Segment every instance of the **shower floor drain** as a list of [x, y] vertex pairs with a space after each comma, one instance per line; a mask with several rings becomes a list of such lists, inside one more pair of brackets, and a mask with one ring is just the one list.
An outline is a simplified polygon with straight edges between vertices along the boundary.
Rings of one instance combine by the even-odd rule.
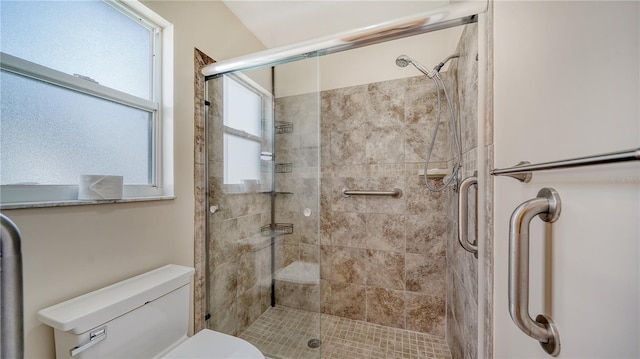
[[307, 345], [311, 348], [318, 348], [320, 347], [322, 343], [320, 339], [312, 339], [308, 341]]

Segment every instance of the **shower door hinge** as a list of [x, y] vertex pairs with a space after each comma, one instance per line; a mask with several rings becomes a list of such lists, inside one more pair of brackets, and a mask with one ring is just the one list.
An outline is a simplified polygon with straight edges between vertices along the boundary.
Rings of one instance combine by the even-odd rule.
[[212, 103], [206, 100], [204, 102], [205, 106], [210, 106], [211, 104]]

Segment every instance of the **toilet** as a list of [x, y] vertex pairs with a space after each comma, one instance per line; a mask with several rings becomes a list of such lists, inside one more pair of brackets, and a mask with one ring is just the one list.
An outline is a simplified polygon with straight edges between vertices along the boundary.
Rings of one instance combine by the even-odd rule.
[[54, 328], [56, 354], [57, 358], [95, 359], [100, 358], [165, 358], [266, 359], [256, 347], [241, 339], [211, 330], [205, 329], [191, 337], [187, 337], [189, 323], [190, 285], [193, 268], [176, 265], [168, 265], [38, 311], [38, 320]]

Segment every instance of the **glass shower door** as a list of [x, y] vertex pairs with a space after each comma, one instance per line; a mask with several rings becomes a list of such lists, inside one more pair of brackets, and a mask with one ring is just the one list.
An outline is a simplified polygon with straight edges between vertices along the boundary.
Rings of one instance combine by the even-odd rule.
[[270, 358], [320, 358], [320, 349], [316, 345], [320, 337], [319, 232], [320, 204], [320, 182], [319, 100], [317, 58], [271, 68], [223, 75], [206, 81], [207, 98], [210, 103], [207, 116], [208, 186], [208, 207], [216, 210], [209, 214], [207, 241], [207, 284], [208, 328], [247, 339]]

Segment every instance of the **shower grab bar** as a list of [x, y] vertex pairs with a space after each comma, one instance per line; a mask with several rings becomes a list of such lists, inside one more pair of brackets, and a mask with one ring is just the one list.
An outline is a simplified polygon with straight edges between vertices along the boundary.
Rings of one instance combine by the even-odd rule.
[[401, 189], [395, 188], [391, 191], [375, 190], [355, 190], [344, 188], [343, 187], [342, 192], [343, 197], [349, 197], [352, 195], [369, 195], [390, 196], [396, 198], [401, 197], [403, 193]]
[[550, 317], [544, 314], [537, 315], [535, 322], [531, 317], [528, 310], [529, 302], [529, 226], [532, 219], [538, 215], [545, 222], [554, 222], [558, 219], [561, 209], [561, 203], [559, 195], [553, 188], [543, 188], [538, 193], [536, 198], [524, 202], [515, 209], [510, 219], [509, 240], [509, 282], [508, 295], [510, 316], [518, 328], [529, 336], [539, 341], [544, 351], [553, 356], [559, 355], [560, 343], [558, 330]]
[[512, 167], [501, 169], [495, 169], [489, 172], [493, 176], [504, 175], [509, 176], [527, 184], [531, 180], [532, 172], [536, 171], [557, 169], [596, 165], [612, 163], [632, 161], [640, 161], [640, 148], [635, 149], [582, 157], [564, 160], [548, 162], [536, 164], [531, 164], [528, 162], [522, 162]]
[[[477, 239], [472, 243], [468, 241], [468, 217], [469, 198], [468, 194], [469, 188], [473, 186], [477, 188], [477, 184], [478, 180], [476, 175], [463, 180], [460, 185], [458, 196], [458, 240], [461, 246], [467, 251], [474, 254], [477, 259], [478, 254]], [[477, 205], [477, 196], [476, 198], [476, 207]]]
[[1, 339], [1, 358], [17, 358], [22, 359], [24, 355], [23, 320], [23, 294], [22, 271], [21, 240], [20, 232], [17, 227], [9, 218], [4, 215], [0, 214], [0, 253], [1, 291], [0, 295], [1, 301], [1, 320], [0, 329], [2, 334]]

